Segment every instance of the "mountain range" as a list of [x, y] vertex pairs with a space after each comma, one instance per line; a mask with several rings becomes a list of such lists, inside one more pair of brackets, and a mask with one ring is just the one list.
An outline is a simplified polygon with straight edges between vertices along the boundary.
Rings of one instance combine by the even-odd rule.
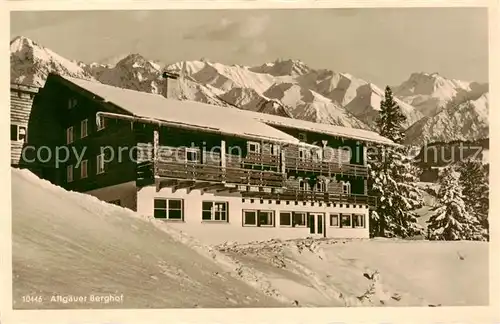
[[[125, 55], [115, 64], [85, 63], [68, 59], [26, 37], [18, 36], [10, 42], [11, 82], [43, 86], [49, 72], [97, 81], [114, 86], [159, 94], [163, 93], [162, 71], [181, 73], [185, 76], [180, 99], [198, 101], [231, 108], [239, 108], [273, 114], [277, 113], [304, 120], [356, 128], [375, 130], [375, 122], [384, 94], [383, 88], [354, 76], [325, 69], [313, 69], [302, 61], [281, 59], [255, 66], [227, 65], [202, 59], [168, 64], [150, 60], [137, 53]], [[489, 130], [488, 115], [489, 92], [487, 83], [469, 82], [446, 78], [437, 73], [412, 73], [408, 79], [398, 86], [391, 86], [397, 102], [406, 118], [406, 144], [417, 145], [434, 141], [473, 140], [488, 137]]]

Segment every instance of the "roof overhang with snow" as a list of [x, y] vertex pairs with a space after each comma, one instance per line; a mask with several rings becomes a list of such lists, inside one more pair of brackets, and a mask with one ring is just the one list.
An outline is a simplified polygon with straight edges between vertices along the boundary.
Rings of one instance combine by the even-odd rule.
[[361, 141], [396, 146], [401, 146], [389, 139], [380, 135], [376, 132], [360, 129], [340, 126], [328, 124], [318, 123], [292, 118], [290, 118], [279, 116], [250, 111], [243, 111], [243, 113], [256, 119], [257, 120], [270, 125], [296, 129], [338, 137], [353, 139]]
[[160, 95], [120, 88], [92, 81], [58, 75], [60, 78], [76, 86], [101, 98], [104, 102], [109, 103], [122, 109], [136, 117], [144, 120], [168, 123], [170, 126], [214, 133], [257, 140], [261, 140], [285, 144], [299, 144], [299, 140], [275, 128], [248, 116], [242, 114], [239, 110], [191, 101], [184, 101], [168, 99]]

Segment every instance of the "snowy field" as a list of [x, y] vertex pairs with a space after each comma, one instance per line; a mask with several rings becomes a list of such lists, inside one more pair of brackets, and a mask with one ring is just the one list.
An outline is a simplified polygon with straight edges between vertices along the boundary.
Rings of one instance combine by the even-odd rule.
[[[444, 242], [377, 240], [306, 240], [257, 242], [244, 245], [226, 245], [211, 247], [175, 230], [160, 220], [149, 219], [117, 206], [107, 204], [87, 195], [65, 191], [37, 178], [27, 171], [12, 170], [13, 221], [13, 290], [14, 308], [131, 308], [214, 307], [379, 306], [417, 306], [488, 305], [488, 244], [484, 242]], [[86, 301], [65, 303], [55, 300], [60, 296], [88, 297]], [[96, 301], [90, 302], [90, 298], [111, 295], [123, 300], [110, 302]], [[27, 295], [40, 298], [25, 299]]]

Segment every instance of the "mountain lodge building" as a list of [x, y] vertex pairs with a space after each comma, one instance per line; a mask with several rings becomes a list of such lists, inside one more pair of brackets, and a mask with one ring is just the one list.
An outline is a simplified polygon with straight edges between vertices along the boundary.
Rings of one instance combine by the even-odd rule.
[[[28, 126], [28, 140], [21, 165], [28, 168], [41, 177], [67, 189], [86, 193], [101, 199], [168, 222], [173, 226], [195, 236], [208, 234], [213, 242], [258, 240], [276, 238], [286, 239], [308, 237], [369, 238], [368, 211], [377, 201], [367, 195], [367, 143], [394, 145], [391, 141], [373, 132], [317, 123], [189, 101], [168, 99], [160, 95], [124, 89], [86, 80], [50, 74], [45, 85], [35, 97]], [[174, 91], [177, 86], [178, 76], [166, 79], [168, 91]]]

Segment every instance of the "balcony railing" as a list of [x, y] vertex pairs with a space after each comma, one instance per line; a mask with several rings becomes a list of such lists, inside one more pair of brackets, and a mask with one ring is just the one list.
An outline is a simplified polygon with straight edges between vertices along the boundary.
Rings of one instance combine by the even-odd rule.
[[298, 157], [291, 157], [287, 156], [285, 161], [286, 165], [286, 169], [290, 170], [303, 171], [315, 172], [323, 174], [339, 174], [351, 176], [355, 176], [368, 177], [368, 172], [367, 167], [363, 165], [358, 165], [340, 162], [341, 161], [324, 161], [312, 159], [302, 159]]
[[162, 162], [157, 162], [156, 174], [161, 177], [168, 178], [205, 181], [214, 182], [222, 182], [234, 184], [257, 186], [279, 187], [283, 187], [284, 181], [283, 174], [277, 172], [256, 170], [230, 167], [223, 168], [218, 166], [194, 163]]

